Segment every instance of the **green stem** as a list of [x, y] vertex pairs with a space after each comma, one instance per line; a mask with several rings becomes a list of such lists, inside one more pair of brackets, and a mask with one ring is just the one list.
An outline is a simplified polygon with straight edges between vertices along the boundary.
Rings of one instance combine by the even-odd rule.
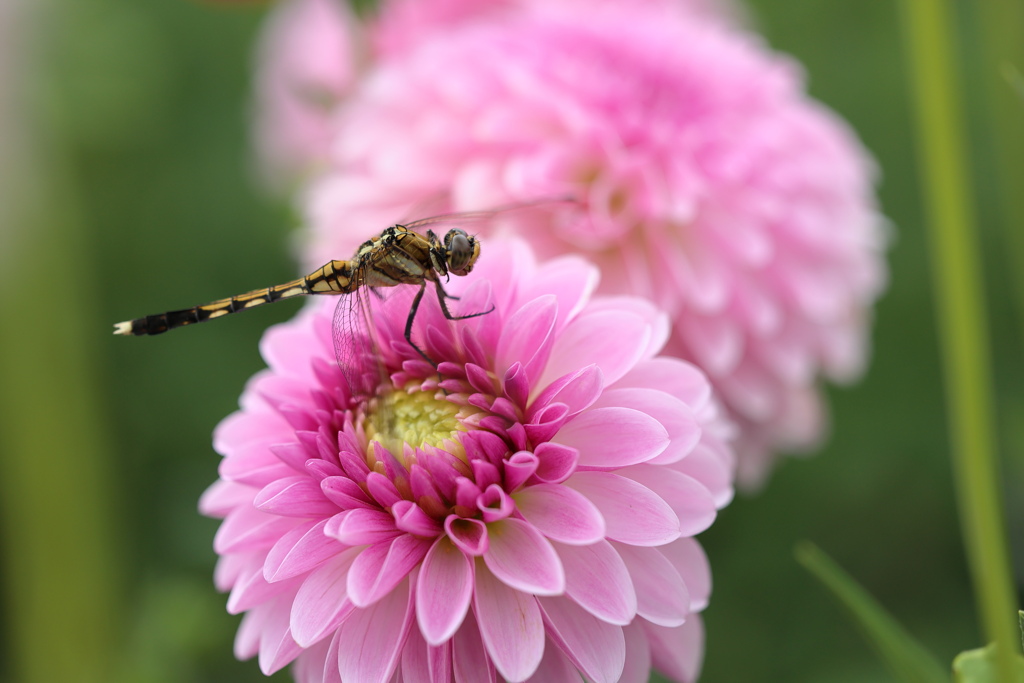
[[1017, 643], [1014, 634], [1015, 601], [1012, 590], [993, 435], [988, 340], [977, 249], [975, 242], [971, 194], [964, 149], [963, 129], [948, 3], [943, 0], [904, 0], [909, 65], [915, 103], [920, 165], [930, 232], [934, 292], [942, 347], [954, 471], [963, 536], [985, 638], [997, 644], [999, 680], [1010, 680]]

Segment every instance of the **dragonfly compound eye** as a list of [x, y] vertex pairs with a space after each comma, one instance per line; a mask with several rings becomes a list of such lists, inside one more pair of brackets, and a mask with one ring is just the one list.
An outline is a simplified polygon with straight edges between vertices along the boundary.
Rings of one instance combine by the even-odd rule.
[[476, 239], [459, 230], [451, 230], [446, 236], [446, 253], [449, 271], [457, 275], [464, 275], [469, 273], [479, 255], [480, 246]]

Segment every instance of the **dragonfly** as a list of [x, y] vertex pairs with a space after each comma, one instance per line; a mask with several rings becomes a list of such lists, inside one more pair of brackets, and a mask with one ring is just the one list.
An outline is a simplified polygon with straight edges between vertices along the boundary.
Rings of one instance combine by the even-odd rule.
[[[114, 334], [130, 336], [157, 335], [173, 329], [211, 320], [282, 300], [311, 295], [348, 295], [339, 302], [334, 319], [335, 352], [344, 372], [346, 361], [355, 359], [356, 351], [345, 346], [354, 343], [353, 331], [368, 323], [355, 319], [361, 315], [370, 315], [364, 292], [406, 285], [419, 285], [412, 300], [404, 330], [404, 338], [416, 352], [436, 368], [438, 364], [412, 340], [413, 324], [428, 284], [432, 284], [442, 312], [448, 320], [457, 321], [489, 314], [493, 308], [464, 315], [453, 315], [447, 301], [459, 299], [446, 291], [443, 283], [450, 275], [464, 276], [470, 273], [480, 256], [481, 241], [460, 227], [451, 227], [441, 239], [430, 227], [486, 220], [501, 210], [443, 214], [389, 227], [377, 236], [363, 243], [350, 260], [333, 260], [303, 278], [188, 308], [146, 316], [114, 324]], [[427, 228], [423, 235], [416, 231]]]

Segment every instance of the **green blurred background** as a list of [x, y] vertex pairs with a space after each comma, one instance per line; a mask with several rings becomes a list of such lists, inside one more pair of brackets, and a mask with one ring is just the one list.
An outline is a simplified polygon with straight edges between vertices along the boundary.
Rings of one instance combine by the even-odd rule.
[[[2, 519], [0, 681], [262, 681], [256, 662], [235, 662], [230, 649], [238, 619], [223, 612], [226, 598], [211, 587], [215, 522], [198, 516], [195, 501], [215, 477], [219, 459], [210, 446], [210, 431], [233, 408], [247, 378], [263, 366], [256, 346], [263, 329], [294, 314], [297, 306], [285, 304], [185, 334], [129, 340], [110, 336], [111, 322], [287, 280], [296, 274], [289, 246], [296, 220], [285, 202], [268, 197], [256, 181], [249, 138], [252, 52], [265, 6], [180, 0], [0, 0], [0, 376], [0, 488]], [[761, 495], [739, 497], [702, 538], [712, 563], [716, 590], [706, 616], [708, 642], [703, 681], [885, 681], [888, 674], [827, 594], [793, 560], [793, 546], [802, 539], [814, 540], [860, 581], [943, 662], [980, 643], [953, 498], [947, 435], [899, 4], [858, 0], [760, 0], [750, 3], [752, 21], [773, 46], [805, 64], [812, 93], [850, 120], [883, 169], [880, 202], [894, 225], [890, 289], [877, 308], [874, 360], [863, 383], [831, 391], [834, 435], [816, 457], [784, 463]], [[1024, 157], [1019, 156], [1024, 104], [990, 65], [994, 31], [1012, 28], [965, 0], [956, 4], [995, 371], [999, 431], [1011, 539], [1021, 539], [1024, 525], [1020, 454], [1024, 448], [1022, 233], [1019, 196], [999, 192], [1002, 182], [1024, 194]], [[1024, 544], [1017, 542], [1013, 552], [1022, 567]]]

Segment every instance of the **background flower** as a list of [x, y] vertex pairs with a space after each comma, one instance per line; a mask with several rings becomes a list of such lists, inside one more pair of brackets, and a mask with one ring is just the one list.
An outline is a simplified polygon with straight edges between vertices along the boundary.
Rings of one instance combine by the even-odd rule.
[[483, 209], [541, 197], [574, 196], [583, 207], [552, 210], [546, 220], [505, 221], [544, 254], [581, 252], [602, 267], [602, 291], [641, 294], [671, 314], [674, 330], [667, 350], [697, 364], [708, 373], [741, 431], [740, 479], [749, 485], [761, 481], [777, 451], [812, 447], [820, 440], [826, 423], [817, 379], [851, 380], [863, 371], [871, 306], [883, 285], [882, 236], [872, 194], [873, 165], [843, 122], [805, 96], [798, 67], [788, 59], [771, 53], [756, 38], [714, 23], [632, 6], [626, 13], [610, 3], [583, 13], [558, 8], [520, 13], [497, 22], [477, 21], [430, 40], [374, 69], [340, 114], [333, 170], [309, 192], [310, 264], [351, 251], [369, 227], [421, 209]]
[[703, 635], [699, 612], [707, 604], [710, 582], [706, 558], [693, 536], [706, 528], [730, 498], [733, 461], [724, 424], [703, 375], [688, 363], [656, 355], [666, 339], [666, 320], [641, 298], [590, 298], [597, 271], [572, 256], [538, 265], [524, 244], [489, 242], [478, 270], [449, 284], [464, 311], [494, 311], [450, 325], [432, 296], [423, 299], [413, 340], [440, 366], [436, 369], [403, 339], [411, 287], [375, 303], [374, 329], [395, 394], [369, 401], [348, 390], [360, 373], [377, 376], [374, 362], [343, 374], [335, 362], [331, 328], [334, 299], [316, 303], [296, 320], [268, 331], [261, 349], [270, 368], [251, 379], [237, 412], [219, 425], [214, 445], [224, 456], [219, 479], [202, 498], [202, 511], [224, 520], [217, 535], [217, 585], [230, 592], [229, 611], [246, 613], [235, 643], [238, 657], [258, 656], [265, 674], [295, 661], [298, 680], [387, 681], [398, 668], [406, 680], [420, 680], [428, 666], [435, 680], [485, 680], [495, 669], [506, 680], [576, 681], [580, 671], [592, 681], [646, 681], [652, 664], [675, 681], [693, 681], [702, 661]]

